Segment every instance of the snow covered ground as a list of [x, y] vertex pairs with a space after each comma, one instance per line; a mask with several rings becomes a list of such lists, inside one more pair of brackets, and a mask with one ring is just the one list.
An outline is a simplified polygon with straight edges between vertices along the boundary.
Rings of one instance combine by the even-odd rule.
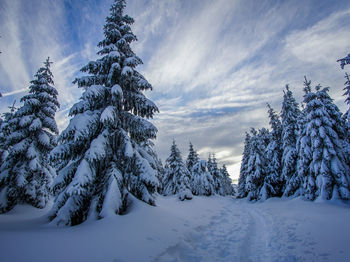
[[0, 262], [12, 261], [61, 261], [108, 261], [112, 262], [133, 261], [252, 261], [350, 261], [350, 244], [350, 205], [339, 203], [319, 203], [303, 201], [299, 199], [289, 200], [271, 199], [263, 203], [252, 203], [227, 197], [196, 197], [190, 201], [180, 202], [174, 197], [157, 197], [157, 207], [152, 207], [140, 202], [134, 204], [131, 211], [127, 214], [96, 221], [88, 221], [81, 225], [70, 228], [58, 228], [46, 224], [45, 217], [46, 210], [40, 210], [27, 206], [18, 206], [8, 214], [0, 215]]

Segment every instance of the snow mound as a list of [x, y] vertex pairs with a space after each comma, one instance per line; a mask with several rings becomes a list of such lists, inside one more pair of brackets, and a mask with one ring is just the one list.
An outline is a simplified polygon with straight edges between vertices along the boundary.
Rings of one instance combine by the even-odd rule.
[[175, 196], [167, 197], [158, 196], [156, 208], [134, 199], [131, 205], [131, 212], [121, 216], [111, 214], [102, 220], [89, 220], [80, 225], [69, 228], [58, 228], [48, 225], [45, 215], [50, 207], [42, 210], [26, 206], [18, 206], [8, 213], [0, 216], [0, 246], [2, 262], [32, 261], [145, 261], [262, 261], [347, 261], [350, 256], [348, 245], [350, 238], [350, 228], [348, 224], [350, 217], [349, 205], [338, 202], [314, 203], [298, 199], [286, 200], [272, 198], [262, 203], [252, 203], [245, 200], [238, 200], [231, 197], [194, 197], [192, 201], [179, 201]]

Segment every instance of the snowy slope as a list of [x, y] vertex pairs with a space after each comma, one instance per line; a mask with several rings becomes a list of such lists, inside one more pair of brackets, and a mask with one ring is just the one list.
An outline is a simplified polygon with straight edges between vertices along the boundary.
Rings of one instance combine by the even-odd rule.
[[196, 197], [190, 201], [179, 202], [175, 197], [158, 197], [156, 208], [137, 201], [128, 214], [96, 221], [90, 221], [71, 228], [58, 228], [45, 224], [45, 214], [48, 210], [40, 210], [27, 206], [19, 206], [7, 214], [0, 216], [0, 261], [109, 261], [113, 262], [132, 261], [347, 261], [350, 256], [348, 245], [350, 241], [350, 206], [343, 204], [318, 203], [303, 201], [298, 199], [290, 200], [271, 199], [263, 203], [252, 203], [227, 197]]

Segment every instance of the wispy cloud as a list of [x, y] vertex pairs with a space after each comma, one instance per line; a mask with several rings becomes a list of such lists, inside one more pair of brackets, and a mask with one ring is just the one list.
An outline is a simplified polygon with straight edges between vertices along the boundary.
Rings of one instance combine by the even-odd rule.
[[23, 84], [28, 83], [29, 77], [26, 67], [24, 59], [22, 59], [23, 55], [22, 48], [23, 44], [23, 40], [20, 36], [21, 32], [19, 16], [21, 6], [18, 1], [3, 1], [1, 5], [0, 27], [1, 37], [1, 47], [2, 53], [0, 59], [0, 69], [1, 67], [0, 76], [2, 78], [8, 78], [9, 86], [2, 86], [1, 89], [3, 93], [11, 93], [12, 90], [19, 90], [23, 89]]
[[[350, 24], [346, 22], [349, 18], [347, 10], [334, 12], [313, 24], [308, 24], [305, 16], [303, 25], [297, 24], [298, 31], [293, 28], [297, 15], [311, 13], [312, 7], [293, 5], [289, 2], [269, 7], [262, 4], [258, 13], [250, 12], [256, 17], [237, 24], [237, 17], [248, 15], [244, 6], [237, 3], [225, 6], [226, 1], [216, 1], [217, 9], [210, 5], [203, 5], [193, 21], [185, 19], [173, 29], [174, 33], [164, 39], [164, 43], [151, 60], [144, 73], [152, 79], [157, 91], [171, 98], [171, 94], [176, 97], [176, 103], [164, 104], [157, 122], [160, 132], [160, 138], [157, 145], [163, 157], [170, 150], [164, 145], [175, 137], [183, 150], [187, 152], [189, 139], [199, 148], [203, 158], [210, 152], [216, 152], [219, 160], [229, 165], [231, 171], [235, 170], [234, 177], [238, 176], [238, 167], [243, 145], [244, 133], [252, 126], [257, 127], [268, 126], [266, 102], [270, 102], [279, 111], [285, 84], [290, 83], [299, 101], [302, 97], [302, 79], [305, 74], [315, 81], [327, 85], [341, 85], [343, 80], [335, 60], [341, 53], [345, 54], [349, 38], [346, 33]], [[330, 92], [333, 97], [342, 102], [341, 89], [336, 88]], [[207, 23], [201, 21], [201, 17], [210, 17]], [[230, 157], [223, 156], [230, 151]]]
[[2, 97], [6, 97], [14, 95], [23, 93], [27, 91], [29, 89], [25, 88], [23, 89], [15, 90], [10, 92], [4, 93], [2, 93]]
[[350, 24], [350, 9], [334, 13], [305, 30], [298, 30], [291, 33], [286, 39], [286, 45], [285, 43], [286, 52], [289, 52], [301, 61], [313, 64], [328, 64], [333, 66], [335, 61], [344, 55], [348, 51], [350, 38], [349, 34]]
[[[58, 122], [62, 124], [61, 129], [67, 124], [67, 115], [63, 113], [79, 98], [81, 91], [72, 84], [72, 83], [80, 68], [87, 61], [82, 61], [82, 57], [88, 59], [95, 55], [89, 50], [91, 45], [87, 41], [85, 49], [76, 51], [74, 40], [66, 37], [72, 34], [68, 25], [69, 21], [66, 11], [66, 2], [50, 0], [46, 1], [35, 0], [31, 1], [16, 1], [6, 0], [1, 3], [0, 27], [2, 46], [0, 58], [0, 76], [2, 80], [1, 84], [4, 97], [0, 106], [1, 111], [7, 110], [7, 106], [14, 100], [18, 101], [23, 94], [28, 88], [35, 73], [48, 56], [54, 62], [51, 68], [54, 76], [55, 86], [59, 93], [59, 100], [61, 104], [61, 111], [56, 117]], [[79, 29], [74, 33], [79, 35]], [[91, 41], [97, 42], [94, 37]]]
[[[176, 139], [185, 158], [190, 139], [203, 158], [214, 152], [220, 162], [227, 164], [232, 176], [237, 178], [245, 131], [252, 126], [259, 128], [268, 124], [265, 102], [269, 102], [279, 111], [284, 85], [289, 83], [298, 100], [302, 99], [302, 79], [305, 74], [315, 83], [332, 86], [331, 95], [343, 110], [344, 109], [342, 93], [343, 73], [335, 61], [349, 52], [350, 4], [345, 1], [299, 1], [207, 0], [128, 0], [126, 12], [136, 19], [133, 29], [139, 40], [132, 47], [145, 63], [139, 69], [154, 87], [154, 91], [147, 93], [161, 109], [153, 120], [159, 131], [156, 144], [159, 155], [164, 160], [168, 155], [172, 138]], [[79, 69], [89, 61], [97, 58], [97, 42], [103, 38], [102, 28], [112, 0], [61, 1], [47, 0], [18, 1], [4, 0], [0, 4], [0, 77], [0, 88], [4, 96], [1, 100], [0, 110], [5, 111], [12, 101], [22, 96], [35, 72], [48, 55], [54, 63], [52, 69], [61, 104], [61, 111], [55, 116], [62, 130], [69, 121], [67, 114], [72, 104], [79, 99], [81, 91], [71, 83], [79, 73]]]

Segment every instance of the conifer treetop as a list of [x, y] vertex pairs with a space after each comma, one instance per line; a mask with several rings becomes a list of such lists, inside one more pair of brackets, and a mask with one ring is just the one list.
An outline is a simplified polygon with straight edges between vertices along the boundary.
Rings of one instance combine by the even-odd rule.
[[191, 142], [189, 142], [189, 152], [186, 162], [187, 168], [188, 168], [190, 172], [192, 168], [199, 160], [198, 153], [196, 151], [193, 147], [193, 146]]
[[279, 136], [282, 129], [281, 122], [279, 118], [279, 117], [275, 111], [270, 105], [271, 104], [267, 103], [269, 118], [270, 118], [270, 122], [269, 122], [273, 132], [275, 133], [273, 134]]
[[307, 78], [308, 77], [304, 76], [304, 81], [303, 85], [304, 83], [304, 87], [303, 89], [305, 94], [309, 94], [307, 93], [311, 92], [311, 80], [307, 80]]
[[169, 157], [167, 158], [166, 163], [171, 163], [179, 161], [182, 161], [181, 153], [176, 144], [176, 142], [174, 138], [170, 149], [171, 152]]
[[348, 64], [350, 64], [350, 54], [347, 55], [347, 56], [341, 59], [338, 59], [337, 62], [340, 62], [340, 65], [343, 70], [344, 68], [344, 66]]

